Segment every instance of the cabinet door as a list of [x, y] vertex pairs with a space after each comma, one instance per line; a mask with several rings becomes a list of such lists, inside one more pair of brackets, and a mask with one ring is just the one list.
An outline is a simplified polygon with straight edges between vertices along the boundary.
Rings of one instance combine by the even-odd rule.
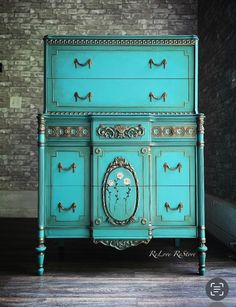
[[149, 185], [149, 148], [131, 147], [109, 147], [95, 148], [93, 158], [93, 234], [94, 238], [148, 238], [149, 208], [150, 204]]
[[47, 157], [46, 172], [48, 175], [46, 177], [46, 208], [47, 222], [48, 226], [57, 226], [55, 225], [70, 226], [89, 225], [89, 152], [89, 148], [85, 147], [66, 148], [60, 147], [48, 147]]

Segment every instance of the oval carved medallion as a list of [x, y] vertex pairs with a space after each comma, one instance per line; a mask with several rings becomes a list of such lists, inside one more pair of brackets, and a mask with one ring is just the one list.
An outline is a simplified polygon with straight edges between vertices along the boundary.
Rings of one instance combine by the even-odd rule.
[[139, 202], [139, 198], [138, 179], [133, 167], [122, 157], [116, 157], [112, 163], [110, 163], [104, 176], [102, 187], [102, 200], [103, 208], [108, 220], [108, 222], [114, 225], [126, 225], [132, 223], [135, 219], [135, 215], [138, 208]]

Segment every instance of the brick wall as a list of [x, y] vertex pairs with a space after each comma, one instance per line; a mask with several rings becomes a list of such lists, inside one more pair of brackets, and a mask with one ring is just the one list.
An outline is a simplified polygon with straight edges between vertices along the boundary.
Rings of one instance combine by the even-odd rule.
[[236, 4], [236, 0], [230, 0], [226, 1], [222, 0], [212, 1], [199, 0], [198, 17], [198, 33], [200, 40], [200, 54], [199, 88], [200, 110], [206, 114], [206, 159], [205, 163], [206, 167], [206, 188], [207, 192], [214, 195], [233, 202], [236, 202], [236, 101]]
[[43, 66], [42, 37], [47, 34], [145, 34], [153, 35], [164, 34], [197, 34], [197, 1], [192, 0], [82, 0], [1, 0], [0, 19], [0, 60], [3, 64], [3, 73], [0, 73], [0, 151], [0, 190], [37, 190], [37, 136], [36, 117], [37, 113], [42, 111], [43, 102], [42, 98], [43, 90]]

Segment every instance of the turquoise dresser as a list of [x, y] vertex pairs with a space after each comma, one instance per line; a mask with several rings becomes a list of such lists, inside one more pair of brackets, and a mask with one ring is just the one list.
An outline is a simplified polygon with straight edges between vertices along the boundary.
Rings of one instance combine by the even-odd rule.
[[42, 275], [44, 271], [45, 238], [88, 238], [97, 244], [102, 244], [121, 250], [158, 238], [198, 238], [199, 274], [204, 275], [206, 253], [204, 215], [204, 115], [198, 112], [198, 38], [193, 36], [47, 36], [44, 39], [45, 56], [44, 93], [44, 112], [38, 116], [39, 128], [38, 133], [39, 155], [39, 227], [38, 232], [39, 244], [36, 249], [38, 253], [38, 274]]

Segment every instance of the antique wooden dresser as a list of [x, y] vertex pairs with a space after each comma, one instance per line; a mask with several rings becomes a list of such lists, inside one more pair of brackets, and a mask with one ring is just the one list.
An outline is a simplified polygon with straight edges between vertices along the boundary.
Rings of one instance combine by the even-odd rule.
[[200, 275], [204, 275], [206, 253], [204, 215], [204, 115], [198, 112], [198, 38], [194, 36], [46, 36], [44, 40], [45, 51], [44, 98], [44, 113], [38, 115], [39, 128], [38, 133], [39, 155], [39, 244], [36, 249], [38, 253], [38, 274], [42, 275], [44, 271], [45, 238], [90, 238], [95, 243], [100, 243], [121, 250], [158, 238], [198, 238], [199, 268]]

